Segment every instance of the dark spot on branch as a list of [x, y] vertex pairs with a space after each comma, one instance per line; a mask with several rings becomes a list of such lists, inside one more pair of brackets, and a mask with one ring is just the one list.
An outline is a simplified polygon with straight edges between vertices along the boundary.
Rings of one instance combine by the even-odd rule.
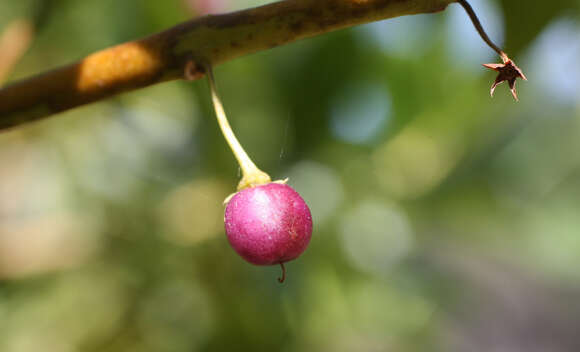
[[289, 27], [292, 32], [295, 33], [295, 34], [300, 32], [304, 25], [304, 23], [300, 21], [294, 21], [296, 22], [292, 22]]
[[187, 80], [196, 80], [200, 79], [204, 76], [205, 72], [204, 68], [193, 60], [186, 62], [186, 64], [184, 70], [184, 78]]

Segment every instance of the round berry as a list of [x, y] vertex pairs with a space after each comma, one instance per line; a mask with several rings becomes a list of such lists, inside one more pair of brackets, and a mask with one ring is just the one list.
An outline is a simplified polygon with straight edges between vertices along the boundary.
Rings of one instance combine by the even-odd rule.
[[256, 265], [267, 265], [280, 264], [294, 259], [301, 255], [307, 247], [310, 241], [312, 232], [312, 219], [310, 211], [307, 205], [300, 195], [288, 185], [277, 183], [270, 183], [245, 189], [235, 194], [228, 202], [225, 212], [225, 226], [226, 234], [230, 244], [239, 255], [247, 261]]

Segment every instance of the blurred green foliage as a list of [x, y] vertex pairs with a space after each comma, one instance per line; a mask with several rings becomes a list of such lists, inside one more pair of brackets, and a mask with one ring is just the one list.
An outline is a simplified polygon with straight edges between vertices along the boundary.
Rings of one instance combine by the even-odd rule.
[[[478, 64], [498, 61], [478, 37], [458, 5], [438, 14], [405, 17], [332, 33], [233, 61], [216, 69], [217, 80], [234, 130], [258, 166], [278, 179], [287, 177], [312, 207], [315, 229], [310, 247], [299, 260], [289, 263], [287, 283], [278, 285], [278, 267], [256, 267], [242, 261], [228, 245], [223, 230], [223, 199], [234, 190], [240, 174], [215, 122], [205, 81], [166, 83], [71, 111], [50, 119], [0, 135], [0, 351], [296, 351], [576, 351], [580, 349], [578, 300], [580, 293], [580, 85], [578, 5], [577, 1], [472, 1], [487, 28], [526, 73], [530, 82], [518, 82], [520, 103], [515, 103], [504, 84], [492, 100], [487, 92], [495, 76]], [[159, 31], [208, 9], [227, 11], [259, 4], [255, 1], [206, 1], [0, 0], [0, 29], [15, 18], [42, 18], [32, 47], [11, 75], [14, 80], [70, 62], [101, 48]]]

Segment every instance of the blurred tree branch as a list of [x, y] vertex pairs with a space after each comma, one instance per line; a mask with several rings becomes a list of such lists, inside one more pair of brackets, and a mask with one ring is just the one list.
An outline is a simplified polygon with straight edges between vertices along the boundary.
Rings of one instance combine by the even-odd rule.
[[205, 65], [210, 64], [214, 66], [246, 54], [268, 49], [301, 39], [356, 25], [404, 15], [441, 11], [456, 0], [286, 0], [259, 7], [221, 15], [211, 15], [189, 21], [165, 31], [140, 40], [125, 43], [93, 54], [76, 63], [53, 70], [10, 85], [0, 91], [0, 129], [10, 128], [85, 104], [103, 99], [118, 93], [137, 89], [165, 81], [183, 78], [185, 66], [190, 63], [186, 78], [195, 79], [203, 77]]
[[22, 19], [17, 19], [8, 24], [5, 29], [0, 35], [0, 87], [5, 79], [19, 60], [28, 49], [32, 41], [34, 32], [32, 23], [29, 20], [21, 18]]
[[16, 65], [32, 44], [36, 34], [45, 24], [47, 19], [53, 12], [55, 0], [34, 0], [32, 8], [32, 13], [28, 16], [15, 19], [9, 23], [0, 34], [0, 88]]

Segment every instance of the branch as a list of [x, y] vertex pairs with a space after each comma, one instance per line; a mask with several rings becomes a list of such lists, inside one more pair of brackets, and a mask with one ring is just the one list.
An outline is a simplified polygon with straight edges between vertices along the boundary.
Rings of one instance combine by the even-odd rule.
[[404, 15], [441, 11], [456, 0], [286, 0], [259, 7], [227, 14], [206, 16], [189, 21], [165, 31], [140, 40], [129, 42], [95, 53], [76, 63], [50, 71], [10, 85], [0, 91], [0, 130], [24, 124], [85, 104], [97, 101], [125, 91], [134, 90], [161, 82], [183, 78], [185, 66], [189, 63], [188, 78], [198, 79], [203, 77], [206, 64], [216, 65], [244, 55], [286, 44], [301, 39], [356, 25]]

